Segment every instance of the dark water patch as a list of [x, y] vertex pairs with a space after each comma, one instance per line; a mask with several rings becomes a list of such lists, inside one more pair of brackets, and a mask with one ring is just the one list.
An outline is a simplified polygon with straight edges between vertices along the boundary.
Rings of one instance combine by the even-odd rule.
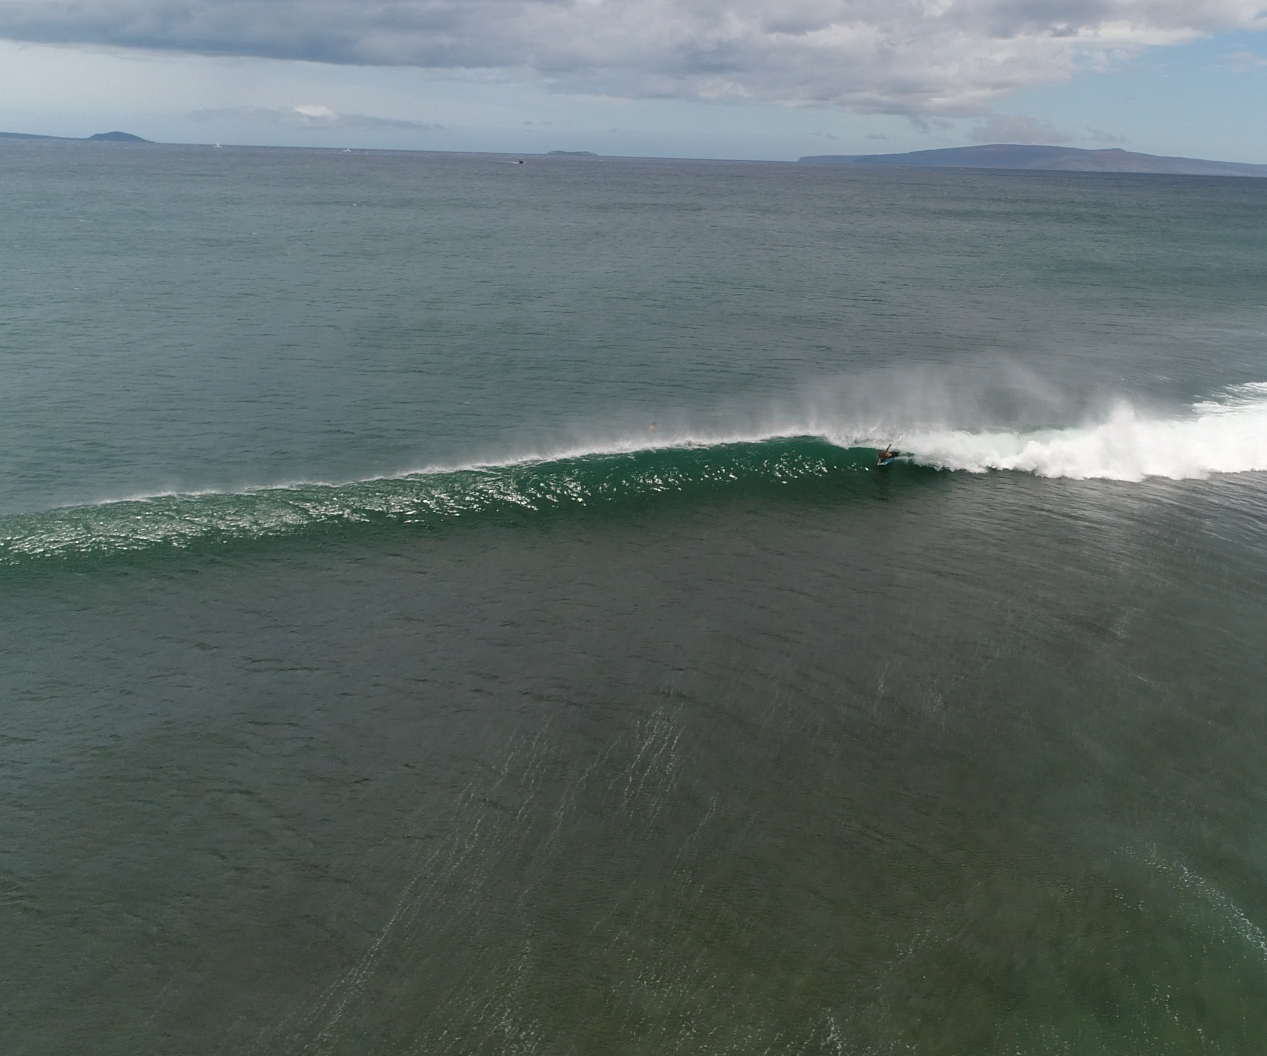
[[382, 547], [355, 533], [308, 545], [206, 559], [186, 550], [117, 575], [51, 576], [7, 589], [0, 630], [9, 741], [0, 744], [3, 815], [5, 896], [13, 911], [6, 962], [13, 1051], [304, 1052], [836, 1052], [1186, 1054], [1217, 1033], [1221, 1051], [1250, 1054], [1264, 1026], [1262, 835], [1263, 659], [1252, 632], [1264, 584], [1249, 537], [1222, 543], [1209, 532], [1224, 484], [1132, 485], [999, 475], [928, 477], [950, 486], [908, 489], [919, 501], [832, 503], [746, 500], [617, 506], [621, 516], [534, 515], [519, 532], [489, 518]]
[[[581, 167], [425, 156], [168, 147], [158, 151], [9, 151], [0, 229], [16, 265], [4, 284], [0, 601], [0, 1039], [5, 1055], [651, 1054], [1259, 1055], [1267, 1028], [1267, 794], [1264, 623], [1267, 565], [1261, 419], [1214, 412], [1209, 435], [1183, 434], [1163, 464], [1113, 470], [1117, 453], [1164, 454], [1161, 433], [1231, 387], [1262, 381], [1265, 182], [828, 172], [793, 167], [610, 162]], [[910, 429], [956, 429], [941, 474], [800, 438], [470, 468], [477, 454], [574, 450], [588, 438], [760, 436], [770, 421], [782, 432], [871, 437], [917, 451]], [[1081, 448], [1072, 468], [1014, 457], [1043, 439]], [[1097, 429], [1118, 396], [1139, 410], [1133, 427]], [[240, 482], [351, 481], [241, 490]], [[164, 496], [84, 508], [86, 498]]]

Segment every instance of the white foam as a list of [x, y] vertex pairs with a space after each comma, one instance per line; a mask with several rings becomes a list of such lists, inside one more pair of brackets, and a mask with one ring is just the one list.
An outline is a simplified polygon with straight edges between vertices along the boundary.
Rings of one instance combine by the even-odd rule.
[[[1184, 413], [1167, 418], [1138, 413], [1129, 402], [1119, 402], [1105, 418], [1084, 425], [1026, 432], [984, 429], [922, 428], [892, 421], [892, 408], [881, 407], [863, 421], [858, 411], [842, 416], [825, 407], [809, 412], [786, 412], [740, 429], [663, 428], [655, 432], [577, 439], [449, 463], [428, 463], [384, 474], [344, 479], [314, 477], [199, 489], [157, 490], [67, 504], [68, 509], [167, 499], [210, 498], [317, 488], [338, 488], [456, 472], [489, 471], [586, 458], [753, 443], [814, 436], [843, 448], [894, 446], [916, 464], [979, 473], [995, 470], [1028, 472], [1045, 477], [1139, 481], [1149, 477], [1200, 479], [1216, 474], [1267, 470], [1267, 381], [1231, 387], [1217, 398], [1195, 403]], [[935, 413], [936, 400], [926, 399], [926, 413]]]
[[1044, 477], [1138, 481], [1151, 477], [1200, 480], [1213, 474], [1267, 470], [1267, 382], [1231, 388], [1222, 398], [1195, 403], [1186, 414], [1168, 418], [1140, 414], [1130, 403], [1119, 403], [1104, 419], [1079, 426], [1030, 432], [945, 430], [915, 431], [899, 438], [897, 445], [917, 463], [978, 473], [993, 470], [1025, 471]]

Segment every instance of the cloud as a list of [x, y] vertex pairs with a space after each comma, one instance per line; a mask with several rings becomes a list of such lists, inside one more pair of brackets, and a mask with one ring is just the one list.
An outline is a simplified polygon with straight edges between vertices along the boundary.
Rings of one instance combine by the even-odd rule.
[[1078, 138], [1085, 142], [1090, 142], [1124, 144], [1128, 142], [1128, 137], [1111, 133], [1088, 126], [1083, 126], [1085, 134]]
[[1038, 144], [1060, 144], [1070, 142], [1074, 137], [1062, 132], [1053, 126], [1042, 123], [1031, 117], [1019, 115], [991, 115], [981, 125], [969, 131], [969, 138], [975, 142], [984, 143]]
[[1236, 72], [1246, 72], [1267, 67], [1267, 59], [1249, 51], [1237, 51], [1224, 56], [1221, 65]]
[[1261, 0], [0, 0], [0, 38], [50, 43], [106, 45], [347, 64], [416, 66], [440, 70], [493, 70], [538, 80], [558, 90], [622, 96], [773, 100], [793, 104], [834, 104], [859, 112], [958, 117], [984, 114], [993, 102], [1022, 88], [1067, 78], [1083, 66], [1112, 64], [1146, 47], [1186, 42], [1216, 32], [1267, 28]]
[[198, 120], [242, 120], [281, 127], [337, 131], [416, 130], [439, 130], [444, 126], [409, 120], [386, 118], [360, 114], [342, 114], [320, 104], [304, 104], [288, 108], [243, 107], [220, 109], [205, 109], [192, 112], [189, 116]]

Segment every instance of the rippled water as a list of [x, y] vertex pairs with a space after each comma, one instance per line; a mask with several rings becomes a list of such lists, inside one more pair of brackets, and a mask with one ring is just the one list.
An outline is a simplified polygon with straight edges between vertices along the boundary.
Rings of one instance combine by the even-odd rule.
[[[0, 356], [0, 906], [0, 1034], [5, 1052], [1256, 1053], [1267, 1033], [1265, 639], [1267, 187], [1253, 180], [939, 172], [852, 173], [771, 165], [599, 161], [58, 144], [4, 144]], [[873, 452], [892, 443], [903, 455], [881, 470]]]

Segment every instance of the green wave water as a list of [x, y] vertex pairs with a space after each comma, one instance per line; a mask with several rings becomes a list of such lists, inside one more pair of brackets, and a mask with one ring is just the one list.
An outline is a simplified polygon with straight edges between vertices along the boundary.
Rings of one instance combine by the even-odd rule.
[[[0, 290], [0, 1034], [3, 1056], [130, 1056], [811, 1054], [1261, 1056], [1267, 1034], [1267, 649], [1267, 181], [954, 171], [863, 174], [781, 165], [537, 158], [521, 166], [474, 155], [65, 144], [4, 147]], [[889, 443], [910, 461], [876, 472], [874, 445]]]
[[15, 515], [0, 520], [0, 564], [12, 565], [32, 560], [97, 556], [245, 540], [276, 538], [358, 524], [393, 523], [433, 527], [477, 516], [617, 505], [666, 494], [690, 496], [743, 487], [774, 487], [872, 471], [875, 466], [875, 449], [841, 447], [812, 436], [717, 444], [646, 449], [625, 453], [599, 453], [502, 465], [431, 471], [338, 484], [304, 483], [234, 492], [161, 495]]

